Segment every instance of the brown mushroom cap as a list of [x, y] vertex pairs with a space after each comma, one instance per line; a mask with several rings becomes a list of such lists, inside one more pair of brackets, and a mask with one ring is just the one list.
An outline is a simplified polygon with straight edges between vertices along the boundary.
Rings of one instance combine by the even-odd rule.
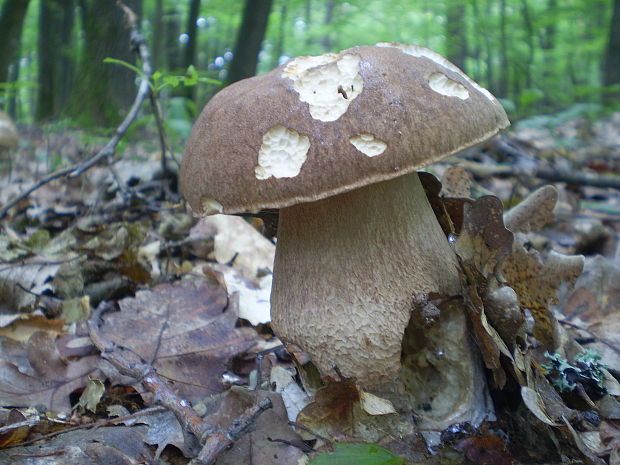
[[420, 46], [387, 43], [348, 49], [336, 54], [328, 54], [317, 57], [299, 57], [268, 73], [232, 84], [214, 96], [204, 109], [192, 131], [181, 168], [181, 187], [192, 209], [199, 214], [244, 212], [283, 207], [324, 198], [369, 184], [394, 178], [418, 169], [487, 139], [510, 124], [501, 104], [487, 91], [476, 84], [461, 71], [435, 52]]

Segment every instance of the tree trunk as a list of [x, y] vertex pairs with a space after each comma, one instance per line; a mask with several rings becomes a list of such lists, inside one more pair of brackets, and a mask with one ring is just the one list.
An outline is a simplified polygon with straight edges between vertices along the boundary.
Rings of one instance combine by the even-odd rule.
[[186, 34], [189, 36], [185, 48], [183, 56], [183, 67], [185, 68], [195, 64], [197, 40], [197, 21], [200, 10], [200, 0], [190, 0], [190, 7], [187, 19], [186, 28]]
[[74, 71], [74, 63], [71, 47], [75, 45], [72, 39], [74, 19], [74, 0], [47, 0], [40, 2], [38, 50], [39, 63], [38, 72], [38, 86], [36, 113], [35, 117], [39, 121], [49, 120], [59, 115], [66, 105], [72, 86]]
[[459, 0], [449, 0], [446, 6], [446, 57], [465, 72], [465, 61], [467, 54], [467, 38], [465, 20], [466, 4]]
[[487, 0], [485, 9], [486, 17], [484, 20], [484, 27], [481, 33], [484, 35], [484, 39], [486, 55], [486, 73], [487, 87], [494, 95], [498, 95], [494, 67], [494, 58], [495, 60], [494, 48], [491, 42], [490, 32], [488, 26], [488, 20], [491, 16], [491, 2]]
[[[613, 85], [620, 86], [620, 0], [614, 0], [612, 17], [611, 22], [608, 43], [603, 63], [603, 86], [611, 86]], [[604, 96], [604, 100], [609, 103], [620, 98], [620, 89], [615, 89], [615, 91], [606, 92]]]
[[483, 83], [481, 66], [482, 62], [482, 33], [479, 25], [480, 21], [480, 15], [479, 6], [477, 0], [471, 0], [472, 10], [472, 22], [473, 26], [478, 33], [473, 35], [473, 39], [470, 54], [474, 61], [475, 65], [474, 69], [470, 70], [472, 79], [473, 77], [475, 81]]
[[157, 70], [163, 65], [163, 51], [164, 29], [164, 19], [163, 0], [156, 0], [153, 21], [152, 61], [153, 69]]
[[312, 22], [312, 0], [306, 0], [304, 10], [306, 38], [305, 42], [306, 46], [310, 46], [313, 42], [312, 36], [306, 32], [310, 29]]
[[[196, 59], [197, 37], [198, 32], [197, 21], [200, 11], [200, 0], [190, 0], [190, 7], [187, 19], [186, 28], [186, 33], [188, 36], [188, 40], [185, 46], [183, 57], [183, 68], [186, 69], [190, 66], [195, 65]], [[183, 87], [183, 95], [188, 99], [193, 100], [195, 91], [195, 87]]]
[[534, 65], [535, 54], [534, 35], [535, 33], [532, 18], [527, 0], [521, 0], [521, 4], [522, 16], [526, 33], [526, 40], [528, 51], [528, 56], [526, 62], [524, 63], [525, 79], [525, 84], [527, 89], [531, 89], [533, 87], [532, 72], [532, 68]]
[[[135, 82], [137, 77], [134, 72], [120, 65], [102, 63], [105, 58], [110, 57], [132, 63], [136, 62], [129, 45], [129, 31], [126, 29], [122, 11], [113, 0], [80, 0], [84, 38], [84, 44], [79, 66], [78, 77], [66, 113], [85, 126], [114, 126], [124, 117], [124, 113], [132, 103], [136, 90]], [[141, 12], [141, 0], [125, 0], [125, 4], [134, 10], [138, 16]]]
[[508, 93], [509, 85], [509, 76], [508, 61], [507, 40], [506, 9], [507, 11], [506, 0], [500, 0], [500, 55], [499, 59], [500, 67], [499, 78], [497, 84], [497, 96], [506, 98]]
[[[336, 4], [336, 0], [327, 0], [326, 7], [325, 15], [323, 23], [327, 31], [328, 30], [328, 26], [332, 23], [333, 19], [333, 15]], [[321, 42], [321, 43], [326, 53], [332, 51], [332, 43], [331, 38], [328, 32], [326, 32]]]
[[5, 0], [0, 16], [0, 82], [7, 82], [9, 75], [9, 68], [14, 59], [19, 55], [23, 24], [29, 3], [29, 0]]
[[286, 32], [287, 10], [287, 5], [286, 0], [281, 3], [280, 9], [280, 13], [278, 34], [274, 49], [272, 60], [272, 69], [278, 66], [280, 57], [284, 54], [284, 43]]
[[[541, 49], [553, 49], [555, 46], [556, 28], [555, 21], [552, 21], [543, 29], [544, 33], [541, 38]], [[548, 0], [545, 16], [555, 18], [557, 15], [557, 0]]]
[[182, 66], [179, 46], [180, 24], [180, 19], [178, 14], [174, 8], [170, 8], [166, 10], [164, 22], [166, 40], [165, 41], [164, 53], [165, 57], [165, 65], [169, 71], [180, 72], [181, 66]]
[[229, 72], [227, 82], [229, 84], [255, 75], [258, 61], [258, 56], [268, 23], [268, 18], [271, 10], [272, 0], [246, 0], [241, 25], [237, 35], [236, 46], [235, 44], [234, 55]]

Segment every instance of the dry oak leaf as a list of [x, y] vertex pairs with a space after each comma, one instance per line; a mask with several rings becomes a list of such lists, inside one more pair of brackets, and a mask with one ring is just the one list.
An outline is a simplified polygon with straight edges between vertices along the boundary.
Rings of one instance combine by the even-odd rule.
[[553, 221], [553, 211], [557, 202], [558, 196], [557, 189], [551, 185], [547, 185], [540, 188], [530, 194], [517, 205], [504, 214], [504, 223], [508, 229], [514, 232], [518, 232], [527, 233], [533, 231], [537, 231], [547, 224]]
[[[503, 226], [503, 205], [496, 196], [484, 196], [472, 202], [466, 202], [463, 206], [463, 224], [459, 235], [454, 243], [454, 248], [462, 266], [465, 302], [477, 342], [481, 350], [486, 367], [493, 370], [495, 384], [501, 388], [505, 382], [505, 375], [500, 363], [500, 351], [510, 357], [510, 351], [495, 329], [488, 323], [486, 312], [495, 309], [491, 306], [485, 309], [484, 300], [488, 293], [497, 287], [496, 271], [501, 261], [511, 250], [514, 235]], [[498, 315], [489, 314], [489, 321], [505, 321], [506, 315], [501, 307]], [[516, 314], [513, 326], [515, 331], [521, 326], [520, 314]]]
[[[390, 401], [364, 392], [356, 386], [354, 378], [345, 378], [336, 382], [327, 377], [327, 384], [315, 393], [313, 401], [301, 410], [297, 418], [296, 422], [304, 426], [314, 433], [334, 440], [349, 439], [363, 440], [369, 442], [377, 442], [392, 436], [402, 436], [412, 433], [412, 426], [406, 419], [399, 416]], [[316, 439], [311, 434], [302, 432], [300, 434], [307, 439]]]
[[168, 284], [161, 284], [150, 290], [137, 292], [135, 297], [119, 300], [120, 312], [106, 314], [101, 330], [103, 337], [129, 349], [155, 368], [161, 377], [174, 384], [179, 395], [193, 399], [223, 391], [222, 377], [231, 358], [250, 349], [255, 344], [256, 332], [249, 328], [234, 328], [238, 316], [228, 302], [226, 291], [219, 283], [199, 277]]
[[249, 408], [266, 397], [272, 401], [273, 407], [262, 413], [252, 424], [248, 432], [235, 441], [231, 448], [218, 457], [216, 465], [236, 465], [241, 464], [264, 465], [285, 465], [302, 463], [302, 459], [306, 455], [301, 451], [306, 446], [296, 432], [289, 426], [286, 410], [280, 395], [272, 392], [258, 391], [250, 391], [241, 387], [234, 387], [219, 396], [218, 410], [204, 418], [206, 422], [225, 430], [230, 429], [238, 418]]
[[503, 205], [499, 198], [492, 196], [483, 196], [472, 202], [466, 202], [463, 206], [463, 225], [460, 233], [455, 243], [455, 250], [462, 263], [470, 264], [480, 273], [483, 278], [488, 279], [495, 271], [497, 266], [510, 251], [513, 243], [513, 234], [503, 225]]
[[612, 371], [620, 371], [620, 265], [602, 256], [586, 257], [584, 271], [576, 282], [574, 291], [567, 298], [563, 311], [567, 320], [587, 330], [589, 335], [594, 335], [597, 341], [587, 346], [600, 352], [605, 363]]
[[4, 410], [0, 412], [0, 427], [10, 427], [15, 424], [15, 427], [4, 431], [0, 433], [0, 448], [6, 447], [13, 444], [23, 441], [28, 435], [30, 430], [29, 426], [17, 426], [27, 420], [26, 416], [17, 409], [11, 409], [9, 412]]
[[74, 361], [66, 361], [62, 359], [52, 335], [41, 331], [33, 334], [30, 338], [27, 345], [27, 360], [23, 359], [19, 361], [19, 366], [4, 357], [0, 359], [0, 405], [22, 407], [41, 405], [54, 412], [68, 412], [71, 407], [69, 400], [69, 396], [72, 392], [86, 384], [89, 376], [104, 379], [105, 377], [100, 370], [101, 359], [97, 356], [84, 357]]
[[517, 245], [502, 263], [502, 273], [507, 282], [517, 293], [520, 306], [530, 310], [535, 321], [534, 336], [550, 351], [555, 350], [558, 343], [558, 338], [555, 319], [549, 305], [558, 304], [557, 291], [563, 283], [573, 284], [583, 270], [584, 257], [580, 255], [576, 256], [563, 255], [552, 251], [544, 258], [534, 250], [529, 252]]
[[0, 463], [8, 465], [71, 465], [130, 464], [155, 463], [153, 454], [145, 443], [143, 437], [146, 426], [140, 425], [132, 427], [121, 426], [76, 430], [61, 434], [51, 439], [28, 446], [9, 449], [5, 451], [0, 451]]
[[452, 166], [447, 169], [442, 178], [442, 187], [441, 194], [443, 197], [462, 198], [471, 198], [471, 193], [472, 175], [465, 167], [458, 165]]

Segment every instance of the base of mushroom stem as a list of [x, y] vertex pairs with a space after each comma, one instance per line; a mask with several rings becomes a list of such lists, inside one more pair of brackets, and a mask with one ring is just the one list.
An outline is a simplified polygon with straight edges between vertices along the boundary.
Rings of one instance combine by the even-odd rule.
[[[416, 314], [410, 321], [403, 338], [401, 365], [399, 376], [388, 383], [372, 386], [358, 386], [358, 391], [372, 394], [392, 403], [400, 421], [393, 420], [395, 428], [403, 432], [407, 421], [411, 422], [412, 431], [422, 432], [429, 445], [435, 445], [439, 438], [438, 433], [455, 424], [467, 423], [476, 428], [484, 421], [494, 421], [495, 414], [479, 352], [469, 332], [459, 330], [469, 326], [461, 298], [437, 299], [433, 304], [434, 310]], [[305, 390], [312, 396], [322, 387], [335, 383], [351, 381], [358, 385], [354, 377], [348, 378], [342, 375], [335, 362], [331, 371], [323, 376], [312, 362], [310, 355], [294, 344], [287, 344], [287, 350], [292, 354]]]

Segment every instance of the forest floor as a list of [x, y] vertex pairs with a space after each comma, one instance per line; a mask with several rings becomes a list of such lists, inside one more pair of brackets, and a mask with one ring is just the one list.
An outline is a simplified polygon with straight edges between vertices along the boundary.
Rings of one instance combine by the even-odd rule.
[[[283, 349], [269, 328], [269, 296], [275, 246], [271, 230], [261, 220], [219, 215], [198, 220], [191, 217], [177, 192], [174, 162], [167, 160], [173, 174], [163, 175], [160, 155], [150, 134], [148, 143], [126, 143], [112, 169], [103, 162], [76, 178], [60, 178], [39, 188], [7, 212], [0, 229], [0, 407], [0, 464], [158, 463], [198, 463], [239, 464], [337, 464], [462, 463], [501, 465], [516, 463], [620, 463], [620, 203], [620, 112], [592, 118], [584, 105], [560, 113], [529, 118], [488, 143], [432, 166], [432, 172], [442, 183], [426, 179], [430, 200], [460, 211], [451, 218], [460, 237], [490, 234], [472, 232], [478, 229], [511, 230], [507, 244], [459, 254], [467, 270], [467, 253], [501, 256], [504, 276], [517, 293], [525, 323], [520, 344], [502, 334], [501, 321], [489, 318], [498, 331], [475, 331], [492, 382], [497, 419], [478, 426], [455, 425], [442, 433], [439, 445], [431, 446], [415, 433], [405, 439], [379, 434], [363, 435], [371, 422], [378, 431], [392, 419], [369, 422], [372, 412], [359, 413], [357, 388], [349, 379], [327, 380], [321, 395], [311, 397], [308, 381], [299, 377], [304, 354]], [[80, 130], [22, 126], [19, 149], [5, 154], [0, 175], [0, 206], [5, 204], [43, 175], [64, 164], [79, 162], [106, 142]], [[506, 211], [519, 204], [529, 206], [529, 219], [514, 213], [481, 225], [470, 212], [479, 208], [484, 214], [489, 194], [500, 200]], [[487, 281], [485, 276], [472, 285], [479, 291]], [[334, 398], [347, 407], [333, 412]], [[557, 190], [537, 190], [552, 183]]]

